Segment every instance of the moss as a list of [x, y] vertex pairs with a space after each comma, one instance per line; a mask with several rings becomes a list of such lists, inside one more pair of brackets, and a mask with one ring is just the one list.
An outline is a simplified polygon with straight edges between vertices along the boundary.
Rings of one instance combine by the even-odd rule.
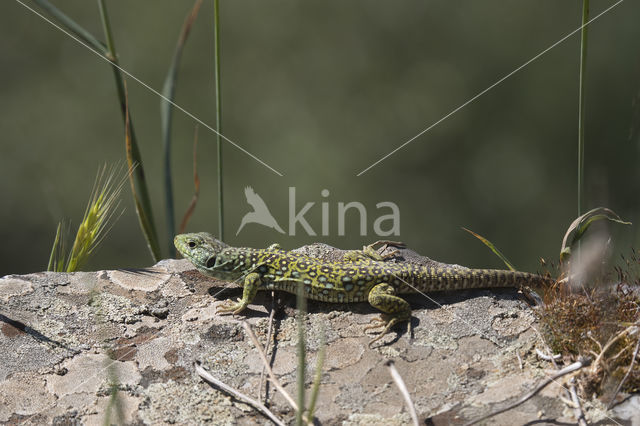
[[[573, 361], [580, 356], [587, 356], [594, 360], [613, 338], [635, 324], [640, 324], [640, 283], [638, 271], [639, 263], [634, 252], [630, 260], [624, 259], [624, 268], [616, 267], [618, 278], [616, 283], [589, 289], [581, 288], [574, 290], [565, 282], [560, 282], [545, 291], [545, 306], [538, 311], [545, 339], [555, 353], [561, 353], [566, 360]], [[580, 379], [583, 392], [587, 395], [595, 394], [600, 396], [616, 388], [627, 373], [632, 362], [640, 334], [640, 326], [638, 329], [623, 333], [621, 337], [608, 346], [596, 368], [582, 375]], [[625, 392], [637, 392], [640, 388], [640, 355], [633, 363], [632, 368], [621, 389]]]

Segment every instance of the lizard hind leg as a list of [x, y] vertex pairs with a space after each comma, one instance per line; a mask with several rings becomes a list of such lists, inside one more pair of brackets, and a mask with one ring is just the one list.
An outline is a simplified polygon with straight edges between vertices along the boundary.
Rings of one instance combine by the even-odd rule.
[[383, 312], [382, 317], [373, 319], [369, 326], [365, 327], [365, 330], [375, 329], [383, 327], [379, 335], [370, 342], [369, 346], [380, 339], [389, 332], [392, 327], [399, 323], [406, 321], [410, 321], [411, 316], [411, 309], [409, 303], [396, 295], [395, 288], [388, 284], [384, 283], [380, 283], [373, 287], [369, 293], [368, 298], [369, 304]]
[[379, 240], [362, 248], [362, 252], [365, 256], [377, 261], [386, 261], [394, 258], [400, 254], [400, 250], [394, 250], [391, 252], [384, 255], [380, 254], [376, 247], [380, 246], [383, 252], [387, 247], [392, 247], [400, 249], [406, 248], [405, 243], [386, 240]]
[[347, 252], [344, 256], [343, 260], [347, 262], [362, 262], [381, 261], [386, 261], [392, 259], [401, 253], [398, 249], [384, 255], [381, 255], [376, 248], [378, 245], [382, 245], [384, 250], [388, 246], [399, 248], [405, 248], [404, 243], [384, 240], [380, 240], [366, 246], [363, 246], [362, 250], [352, 250]]

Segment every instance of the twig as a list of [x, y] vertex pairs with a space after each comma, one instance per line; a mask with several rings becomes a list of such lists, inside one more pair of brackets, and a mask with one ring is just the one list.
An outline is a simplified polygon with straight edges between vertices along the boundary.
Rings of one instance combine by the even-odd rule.
[[610, 401], [607, 406], [607, 411], [613, 406], [616, 397], [622, 387], [623, 384], [626, 380], [631, 372], [639, 351], [640, 347], [640, 338], [639, 336], [633, 355], [632, 360], [629, 366], [629, 368], [625, 375], [617, 387]]
[[[553, 353], [541, 334], [538, 329], [532, 326], [532, 328], [536, 333], [542, 342], [547, 353], [552, 354], [554, 354]], [[551, 361], [556, 369], [556, 370], [560, 370], [554, 358], [551, 358], [550, 362]]]
[[263, 362], [271, 381], [274, 385], [287, 401], [292, 408], [297, 411], [298, 409], [298, 405], [293, 399], [284, 389], [278, 380], [275, 376], [270, 366], [265, 354], [262, 346], [259, 342], [253, 331], [249, 325], [246, 321], [241, 321], [242, 325], [258, 351], [258, 353]]
[[286, 424], [277, 417], [266, 407], [261, 403], [243, 394], [231, 387], [215, 378], [201, 366], [199, 361], [195, 361], [194, 364], [195, 369], [199, 376], [210, 384], [212, 384], [239, 400], [244, 402], [250, 405], [265, 415], [277, 425], [282, 426]]
[[587, 423], [576, 391], [575, 384], [575, 379], [571, 377], [569, 389], [573, 405], [574, 415], [576, 417], [579, 426], [587, 426]]
[[543, 353], [543, 352], [536, 348], [535, 350], [539, 358], [540, 358], [547, 361], [556, 360], [560, 359], [562, 355], [558, 354], [548, 355]]
[[559, 400], [569, 407], [573, 409], [577, 408], [575, 404], [571, 399], [567, 399], [567, 398], [561, 395], [558, 395]]
[[609, 358], [608, 357], [608, 362], [610, 363], [626, 352], [630, 347], [632, 345], [628, 345], [623, 348], [615, 355]]
[[523, 370], [523, 362], [518, 350], [515, 350], [516, 354], [519, 364], [520, 371], [521, 370]]
[[599, 341], [592, 337], [591, 332], [589, 332], [587, 336], [588, 338], [597, 344], [597, 345], [601, 352], [603, 348]]
[[607, 342], [600, 353], [596, 359], [592, 368], [596, 368], [601, 361], [604, 355], [612, 345], [625, 335], [633, 331], [638, 329], [638, 326], [634, 324], [619, 333], [614, 337]]
[[559, 378], [568, 374], [574, 373], [591, 364], [591, 360], [588, 358], [580, 358], [578, 361], [570, 365], [559, 371], [554, 375], [546, 379], [533, 390], [523, 396], [515, 402], [505, 407], [467, 423], [467, 425], [472, 425], [514, 408], [525, 402], [534, 396], [551, 383], [556, 381]]
[[388, 368], [391, 375], [396, 385], [399, 389], [405, 401], [408, 410], [413, 422], [414, 426], [418, 426], [419, 424], [418, 419], [413, 402], [412, 402], [410, 394], [404, 382], [404, 381], [395, 367], [393, 360], [388, 360], [384, 363]]
[[[549, 346], [546, 342], [544, 338], [541, 334], [536, 328], [532, 326], [532, 327], [542, 342], [544, 346], [545, 350], [548, 354], [553, 354], [553, 352]], [[554, 357], [552, 356], [550, 360], [554, 366], [556, 370], [560, 370], [560, 369]], [[564, 387], [563, 386], [563, 390], [570, 399], [571, 396], [569, 390]], [[594, 356], [598, 356], [596, 355], [594, 354]]]

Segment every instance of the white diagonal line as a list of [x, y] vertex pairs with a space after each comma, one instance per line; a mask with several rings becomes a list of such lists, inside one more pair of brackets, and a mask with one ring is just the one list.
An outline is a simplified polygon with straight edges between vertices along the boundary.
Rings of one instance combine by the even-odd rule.
[[515, 69], [498, 80], [494, 83], [451, 111], [428, 127], [393, 150], [360, 172], [356, 176], [360, 176], [412, 142], [433, 128], [473, 102], [500, 84], [533, 62], [581, 30], [583, 28], [596, 20], [624, 1], [625, 0], [618, 0], [618, 1], [588, 21], [536, 55]]
[[[446, 308], [435, 300], [419, 289], [403, 279], [392, 272], [392, 275], [397, 279], [402, 282], [406, 285], [411, 288], [417, 293], [421, 295], [447, 312], [451, 313], [455, 317], [467, 325], [472, 329], [476, 331], [479, 335], [483, 335], [484, 332], [454, 312], [451, 312]], [[496, 341], [495, 343], [492, 339], [488, 339], [500, 347], [504, 347]]]
[[283, 174], [260, 159], [232, 140], [220, 133], [211, 126], [203, 121], [187, 110], [166, 97], [160, 92], [149, 85], [119, 65], [114, 63], [101, 53], [90, 46], [68, 31], [32, 8], [28, 6], [20, 0], [14, 0], [33, 13], [38, 16], [69, 37], [95, 54], [144, 87], [188, 116], [238, 149], [275, 173], [282, 177]]

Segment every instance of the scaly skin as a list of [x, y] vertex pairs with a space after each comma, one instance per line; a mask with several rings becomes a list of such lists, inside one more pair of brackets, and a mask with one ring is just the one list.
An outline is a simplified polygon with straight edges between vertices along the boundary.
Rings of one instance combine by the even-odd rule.
[[229, 301], [218, 308], [218, 312], [238, 314], [252, 302], [258, 290], [280, 290], [296, 294], [298, 286], [303, 285], [306, 298], [325, 302], [344, 303], [369, 301], [370, 305], [383, 312], [382, 318], [374, 320], [374, 326], [370, 328], [384, 327], [380, 335], [370, 343], [381, 338], [395, 324], [409, 320], [411, 316], [410, 305], [397, 294], [480, 288], [536, 286], [549, 281], [545, 277], [523, 272], [486, 269], [472, 269], [456, 265], [438, 264], [432, 267], [388, 262], [374, 250], [375, 243], [359, 251], [348, 251], [343, 262], [330, 262], [283, 250], [275, 244], [266, 249], [238, 248], [228, 246], [207, 233], [178, 234], [173, 241], [177, 250], [205, 275], [225, 280], [243, 280], [243, 297], [236, 302]]

